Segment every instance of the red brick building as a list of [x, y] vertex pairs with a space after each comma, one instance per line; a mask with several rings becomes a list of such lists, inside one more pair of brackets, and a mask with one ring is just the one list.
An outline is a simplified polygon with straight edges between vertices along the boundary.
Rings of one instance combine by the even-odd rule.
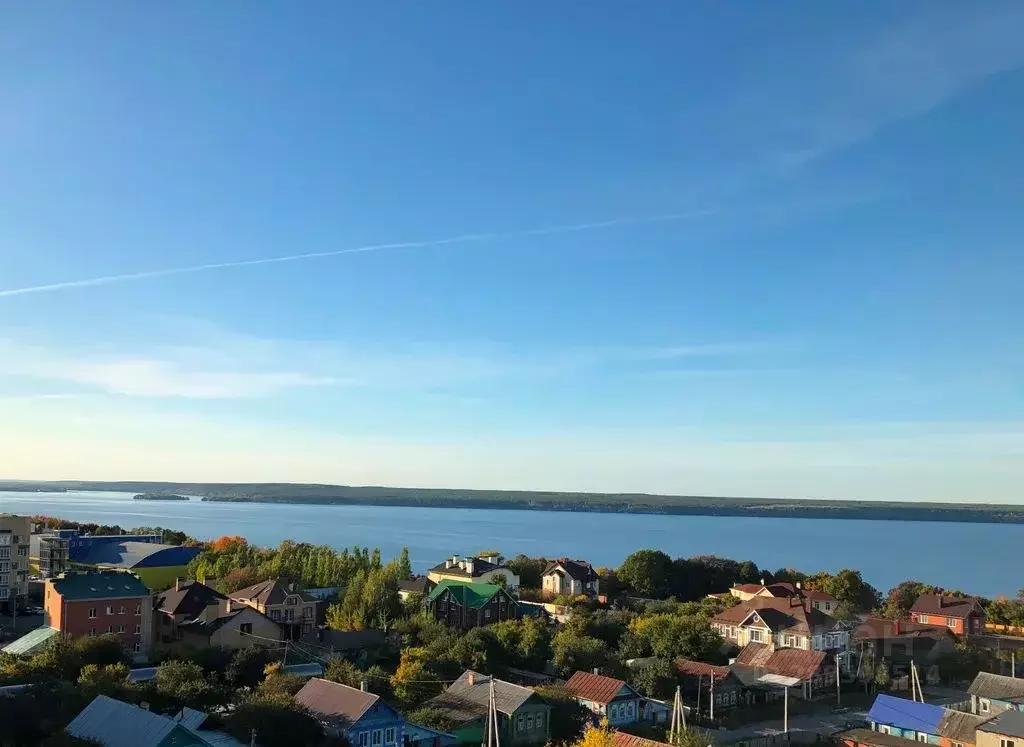
[[973, 597], [967, 598], [946, 597], [941, 594], [922, 594], [911, 608], [911, 621], [921, 624], [945, 626], [955, 634], [963, 636], [984, 632], [984, 611], [978, 599]]
[[147, 661], [152, 642], [152, 624], [153, 604], [150, 591], [136, 575], [127, 572], [106, 571], [102, 572], [70, 572], [46, 581], [44, 600], [44, 624], [74, 637], [109, 634], [116, 635], [137, 661]]

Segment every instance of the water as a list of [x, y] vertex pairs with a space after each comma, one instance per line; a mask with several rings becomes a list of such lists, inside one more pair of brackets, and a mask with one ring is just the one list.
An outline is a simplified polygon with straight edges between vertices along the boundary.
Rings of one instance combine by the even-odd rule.
[[125, 527], [156, 526], [178, 529], [202, 539], [237, 533], [260, 545], [275, 545], [285, 538], [340, 547], [355, 545], [380, 547], [385, 558], [393, 557], [407, 545], [415, 568], [421, 571], [450, 555], [497, 548], [508, 557], [521, 552], [529, 555], [579, 557], [598, 565], [616, 566], [632, 551], [644, 548], [661, 549], [674, 557], [710, 554], [740, 560], [751, 559], [764, 568], [792, 567], [808, 572], [854, 568], [883, 592], [903, 580], [914, 579], [990, 597], [1002, 595], [1015, 596], [1022, 583], [1012, 549], [1024, 547], [1024, 525], [927, 522], [710, 517], [367, 506], [328, 506], [239, 503], [132, 501], [132, 494], [103, 492], [45, 493], [0, 493], [0, 512], [39, 514]]

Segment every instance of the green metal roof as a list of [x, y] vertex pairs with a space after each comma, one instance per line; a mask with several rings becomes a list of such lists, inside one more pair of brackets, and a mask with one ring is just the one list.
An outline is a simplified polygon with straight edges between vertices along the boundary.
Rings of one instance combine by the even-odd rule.
[[482, 607], [490, 601], [494, 596], [502, 591], [501, 587], [492, 584], [464, 582], [453, 580], [445, 580], [440, 582], [427, 598], [427, 601], [435, 601], [445, 590], [450, 590], [454, 598], [463, 606], [474, 609]]
[[117, 598], [140, 597], [149, 596], [149, 590], [138, 577], [130, 573], [114, 571], [101, 572], [79, 573], [71, 572], [52, 580], [54, 589], [66, 599], [70, 601]]
[[27, 656], [35, 653], [45, 648], [60, 631], [48, 626], [43, 626], [33, 630], [4, 647], [2, 652], [17, 656]]

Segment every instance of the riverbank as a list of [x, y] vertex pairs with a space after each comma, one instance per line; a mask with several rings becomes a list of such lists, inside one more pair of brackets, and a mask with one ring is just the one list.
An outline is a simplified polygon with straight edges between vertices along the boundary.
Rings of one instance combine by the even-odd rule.
[[1009, 524], [1024, 524], [1024, 506], [1017, 505], [852, 501], [742, 497], [660, 495], [631, 493], [613, 494], [531, 491], [510, 491], [277, 483], [185, 483], [66, 481], [23, 483], [11, 481], [23, 491], [112, 491], [139, 494], [196, 496], [207, 502], [459, 509], [481, 509], [725, 517], [739, 517]]

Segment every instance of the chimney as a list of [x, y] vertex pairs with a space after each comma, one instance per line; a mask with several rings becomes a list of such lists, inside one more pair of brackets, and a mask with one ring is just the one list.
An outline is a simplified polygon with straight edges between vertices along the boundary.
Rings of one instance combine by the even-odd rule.
[[447, 569], [452, 567], [452, 562], [451, 558], [447, 558], [445, 562], [445, 568]]
[[474, 559], [471, 558], [466, 560], [466, 571], [472, 576], [475, 571], [475, 564]]
[[363, 692], [367, 692], [367, 688], [366, 681], [361, 679], [360, 684], [360, 690]]
[[473, 687], [476, 683], [476, 679], [475, 672], [470, 671], [468, 675], [468, 684]]
[[893, 625], [893, 629], [894, 635], [900, 635], [901, 631], [901, 624], [899, 620], [895, 620]]
[[225, 605], [226, 609], [226, 613], [231, 613], [232, 611], [232, 604], [233, 600], [229, 598], [226, 601]]
[[176, 592], [180, 592], [180, 578], [176, 577], [175, 581], [175, 585], [174, 587]]
[[795, 584], [795, 588], [798, 590], [802, 589], [801, 588], [801, 583], [802, 582], [798, 581]]
[[760, 583], [763, 587], [765, 584], [765, 579], [762, 577], [760, 580]]
[[150, 706], [148, 702], [144, 701], [140, 703], [140, 708], [143, 710], [149, 711], [150, 710]]

